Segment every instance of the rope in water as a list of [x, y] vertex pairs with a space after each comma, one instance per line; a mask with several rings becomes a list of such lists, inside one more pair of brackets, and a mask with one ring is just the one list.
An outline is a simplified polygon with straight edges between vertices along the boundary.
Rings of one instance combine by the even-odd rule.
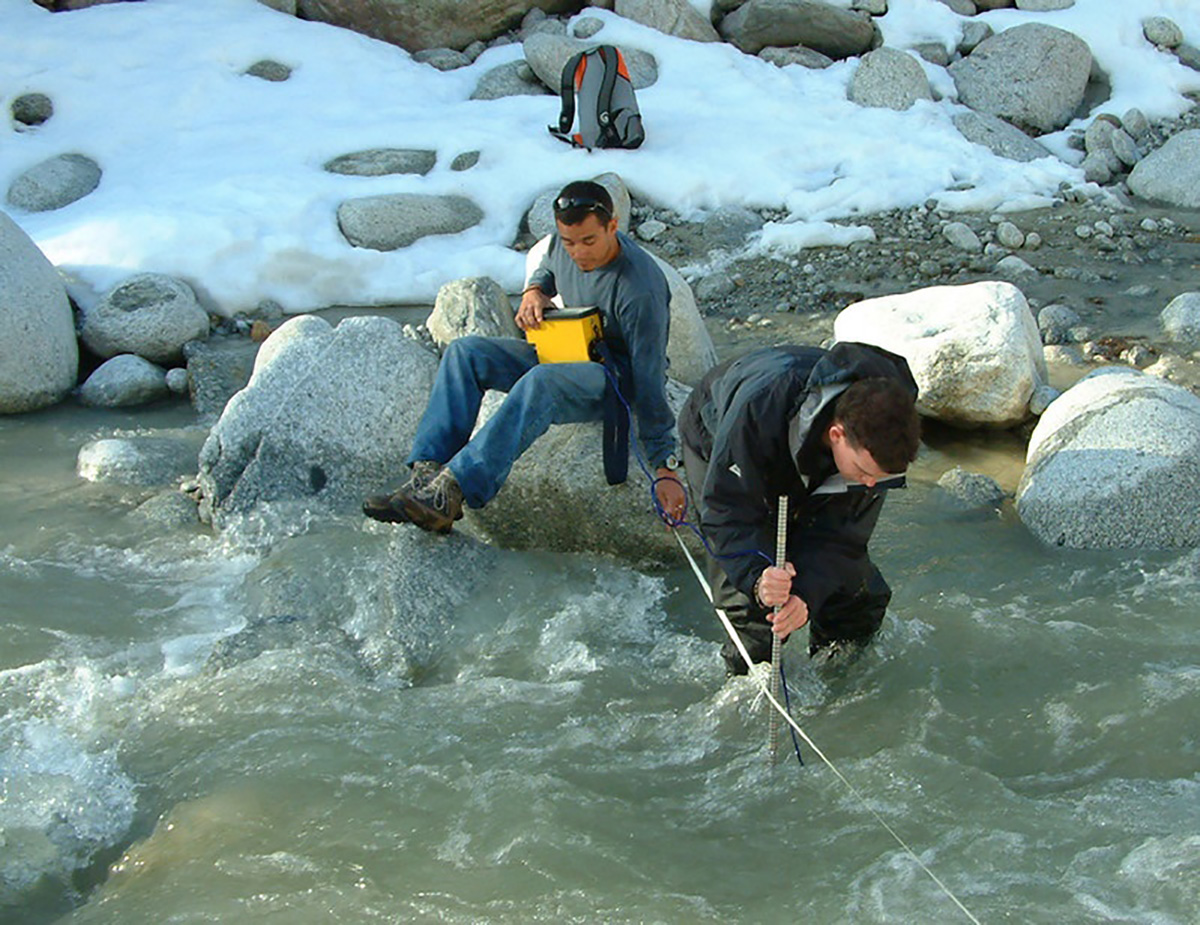
[[[762, 692], [768, 702], [825, 764], [868, 812], [902, 849], [974, 925], [982, 924], [933, 871], [919, 858], [915, 852], [867, 801], [865, 797], [841, 772], [792, 717], [787, 710], [772, 693], [764, 679], [759, 678]], [[700, 585], [711, 602], [728, 635], [748, 667], [752, 667], [752, 661], [732, 623], [722, 609], [716, 608], [711, 588], [691, 553], [677, 531], [672, 531]]]

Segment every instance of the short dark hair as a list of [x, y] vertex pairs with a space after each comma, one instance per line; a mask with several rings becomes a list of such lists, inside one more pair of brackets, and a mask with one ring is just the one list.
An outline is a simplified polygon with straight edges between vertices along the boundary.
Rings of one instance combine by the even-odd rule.
[[563, 188], [556, 197], [553, 204], [554, 215], [556, 219], [566, 225], [572, 226], [581, 223], [589, 213], [596, 213], [605, 224], [613, 218], [614, 208], [610, 194], [601, 184], [591, 181], [574, 181]]
[[897, 380], [888, 378], [869, 378], [855, 382], [836, 399], [834, 410], [834, 423], [841, 423], [852, 446], [866, 449], [882, 470], [891, 473], [903, 472], [916, 457], [920, 441], [920, 420], [915, 408], [915, 398], [911, 391]]

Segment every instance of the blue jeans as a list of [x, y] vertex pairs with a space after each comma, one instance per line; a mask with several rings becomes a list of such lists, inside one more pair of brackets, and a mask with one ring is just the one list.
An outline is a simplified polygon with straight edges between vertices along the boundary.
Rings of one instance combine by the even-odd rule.
[[[602, 366], [595, 362], [539, 364], [534, 347], [521, 339], [468, 336], [453, 340], [444, 352], [426, 410], [418, 427], [408, 462], [431, 460], [448, 466], [462, 489], [466, 503], [479, 508], [492, 499], [504, 484], [515, 461], [551, 424], [572, 423], [603, 419], [602, 402], [606, 379]], [[506, 400], [472, 439], [472, 435], [484, 393], [490, 389], [508, 392]]]

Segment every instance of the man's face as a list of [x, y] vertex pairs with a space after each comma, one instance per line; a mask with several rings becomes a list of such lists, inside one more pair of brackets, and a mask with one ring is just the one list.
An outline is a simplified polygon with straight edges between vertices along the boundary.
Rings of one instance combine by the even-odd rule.
[[873, 488], [876, 483], [889, 475], [881, 469], [866, 449], [855, 447], [850, 441], [843, 426], [838, 422], [830, 426], [828, 434], [830, 447], [837, 470], [847, 481], [861, 484]]
[[573, 225], [567, 225], [556, 219], [556, 225], [561, 242], [571, 258], [582, 271], [587, 272], [603, 266], [616, 257], [619, 252], [619, 244], [617, 238], [617, 221], [615, 217], [605, 223], [596, 212], [588, 212], [580, 223]]

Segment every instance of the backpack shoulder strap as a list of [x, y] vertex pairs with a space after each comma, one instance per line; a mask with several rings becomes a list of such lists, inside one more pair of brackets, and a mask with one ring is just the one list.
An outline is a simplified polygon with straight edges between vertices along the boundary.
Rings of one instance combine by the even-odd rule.
[[569, 133], [575, 119], [576, 104], [575, 100], [576, 90], [581, 76], [579, 72], [586, 53], [579, 53], [570, 58], [563, 68], [560, 81], [560, 95], [561, 105], [558, 126], [548, 126], [548, 132], [562, 139], [570, 141]]
[[603, 65], [603, 75], [602, 82], [597, 100], [597, 118], [600, 124], [602, 135], [611, 138], [615, 133], [612, 117], [612, 102], [613, 92], [620, 68], [621, 58], [619, 50], [612, 45], [602, 45], [597, 50]]

